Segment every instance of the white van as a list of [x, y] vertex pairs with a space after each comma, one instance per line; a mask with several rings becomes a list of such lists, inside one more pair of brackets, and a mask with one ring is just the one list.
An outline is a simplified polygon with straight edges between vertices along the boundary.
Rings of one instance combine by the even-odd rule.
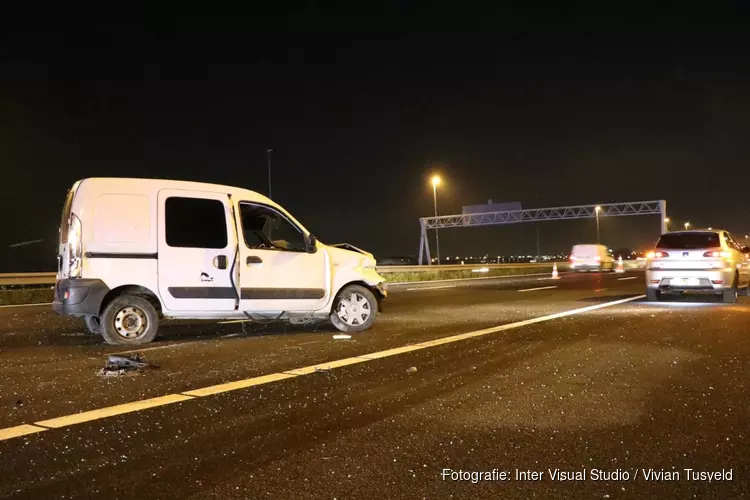
[[60, 229], [57, 279], [53, 309], [60, 314], [84, 318], [87, 328], [110, 344], [143, 344], [155, 339], [160, 317], [186, 319], [311, 320], [328, 318], [337, 329], [346, 332], [362, 332], [372, 325], [387, 294], [384, 278], [378, 274], [373, 255], [350, 246], [336, 247], [322, 244], [278, 204], [255, 192], [235, 187], [173, 180], [122, 178], [89, 178], [76, 182], [66, 196]]
[[579, 272], [586, 271], [612, 271], [615, 267], [615, 260], [605, 245], [597, 244], [581, 244], [573, 246], [570, 257], [570, 269]]

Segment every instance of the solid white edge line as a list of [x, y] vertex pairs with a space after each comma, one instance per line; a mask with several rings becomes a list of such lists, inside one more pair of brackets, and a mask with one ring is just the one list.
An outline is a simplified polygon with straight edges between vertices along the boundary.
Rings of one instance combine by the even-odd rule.
[[0, 308], [6, 308], [23, 307], [44, 306], [49, 306], [53, 304], [51, 303], [35, 303], [31, 304], [12, 304], [0, 305]]
[[556, 286], [535, 287], [537, 288], [522, 289], [516, 290], [519, 292], [525, 292], [541, 290], [552, 289], [558, 288], [558, 286], [554, 285]]
[[627, 280], [637, 279], [636, 275], [631, 277], [628, 277], [618, 278], [618, 281]]
[[50, 428], [60, 428], [91, 421], [185, 401], [198, 398], [297, 377], [313, 373], [384, 358], [499, 332], [596, 310], [642, 299], [645, 294], [603, 303], [480, 330], [451, 336], [386, 350], [327, 362], [299, 368], [187, 391], [88, 411], [36, 422], [32, 425], [25, 424], [0, 430], [0, 441], [6, 440], [25, 435], [41, 432]]
[[458, 286], [456, 285], [444, 285], [442, 286], [426, 287], [422, 287], [408, 288], [404, 290], [406, 291], [414, 291], [427, 290], [444, 289], [455, 288]]

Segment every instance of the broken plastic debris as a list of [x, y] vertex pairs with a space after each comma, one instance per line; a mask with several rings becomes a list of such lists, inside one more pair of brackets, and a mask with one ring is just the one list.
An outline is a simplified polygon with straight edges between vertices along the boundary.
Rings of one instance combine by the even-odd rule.
[[414, 365], [406, 370], [407, 373], [413, 373], [417, 372], [417, 369]]
[[132, 357], [128, 357], [113, 355], [109, 355], [104, 367], [99, 371], [99, 375], [107, 377], [114, 376], [123, 375], [129, 372], [140, 372], [144, 369], [149, 368], [160, 368], [156, 365], [150, 364], [138, 355]]
[[333, 336], [333, 339], [338, 340], [346, 340], [351, 339], [351, 335], [341, 334], [337, 334]]

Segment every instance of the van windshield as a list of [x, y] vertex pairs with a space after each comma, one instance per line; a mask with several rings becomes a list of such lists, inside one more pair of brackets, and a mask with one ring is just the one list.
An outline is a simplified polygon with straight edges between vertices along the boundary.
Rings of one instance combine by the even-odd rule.
[[670, 233], [662, 235], [655, 247], [665, 249], [676, 249], [680, 250], [710, 248], [716, 248], [721, 246], [719, 234], [714, 232], [686, 232], [682, 233]]

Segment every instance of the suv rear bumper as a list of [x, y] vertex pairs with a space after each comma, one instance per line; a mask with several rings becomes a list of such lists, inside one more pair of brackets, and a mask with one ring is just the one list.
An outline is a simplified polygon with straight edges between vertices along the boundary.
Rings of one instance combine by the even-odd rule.
[[[673, 271], [662, 269], [647, 269], [646, 274], [646, 284], [648, 288], [657, 289], [663, 292], [679, 292], [690, 291], [711, 293], [730, 289], [734, 286], [735, 272], [734, 268], [718, 268], [713, 270], [685, 270]], [[674, 280], [684, 278], [698, 281], [694, 284], [675, 284]]]
[[67, 315], [75, 317], [90, 316], [98, 316], [100, 312], [100, 307], [106, 294], [110, 291], [109, 287], [102, 281], [98, 279], [63, 279], [57, 281], [55, 287], [55, 294], [53, 302], [53, 310], [60, 315]]

